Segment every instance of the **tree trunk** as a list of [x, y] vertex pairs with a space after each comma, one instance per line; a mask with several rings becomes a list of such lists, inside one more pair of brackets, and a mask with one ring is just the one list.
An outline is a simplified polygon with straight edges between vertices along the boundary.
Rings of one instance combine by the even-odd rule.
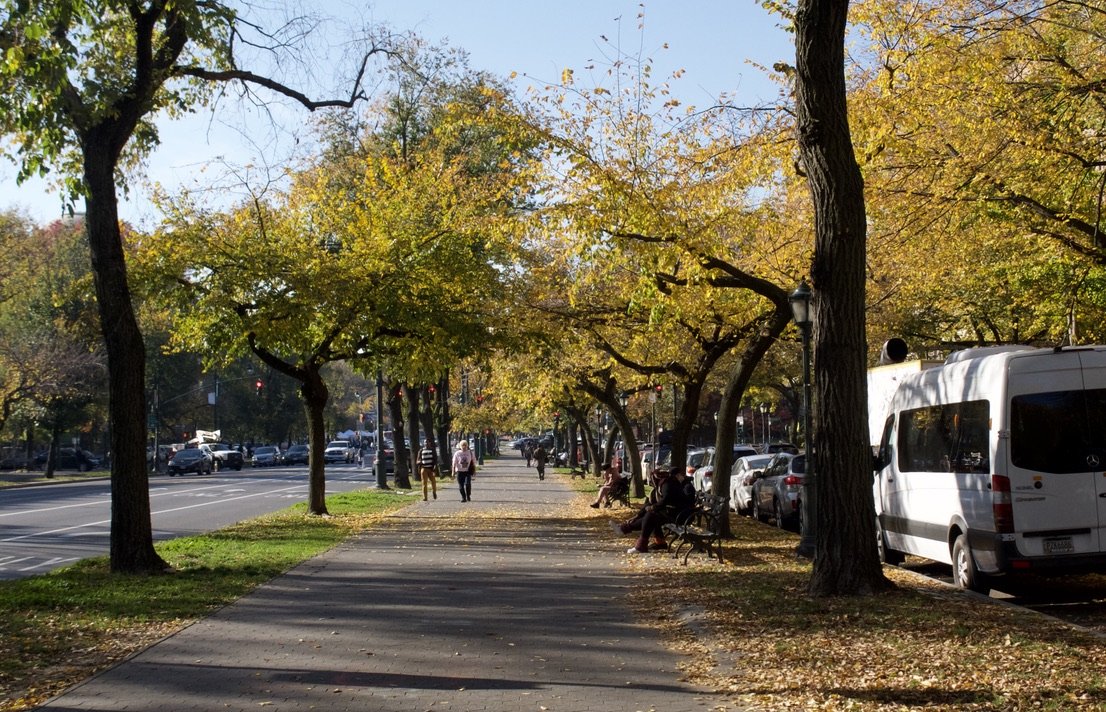
[[[419, 416], [418, 391], [413, 385], [405, 385], [402, 391], [406, 398], [407, 404], [407, 438], [411, 444], [412, 455], [416, 455], [421, 446], [419, 427]], [[414, 481], [420, 481], [421, 477], [416, 463], [412, 462], [410, 466]]]
[[844, 71], [844, 38], [849, 0], [800, 0], [796, 16], [796, 102], [799, 148], [815, 207], [815, 245], [811, 276], [813, 286], [815, 378], [813, 452], [815, 521], [815, 550], [810, 592], [820, 596], [868, 594], [887, 588], [875, 546], [875, 526], [867, 432], [865, 306], [865, 213], [862, 178], [853, 153], [848, 125]]
[[[714, 468], [711, 491], [715, 495], [728, 498], [730, 493], [730, 476], [733, 463], [733, 447], [736, 437], [736, 420], [740, 410], [740, 403], [746, 388], [757, 366], [791, 320], [791, 316], [785, 293], [780, 289], [775, 311], [766, 316], [763, 328], [751, 339], [729, 376], [719, 407], [715, 448]], [[731, 536], [728, 516], [722, 519], [722, 536]]]
[[93, 131], [82, 143], [86, 191], [86, 225], [102, 332], [104, 336], [108, 367], [112, 513], [111, 517], [110, 564], [112, 572], [153, 572], [167, 569], [166, 562], [154, 551], [146, 463], [145, 349], [131, 301], [118, 218], [114, 180], [115, 156], [109, 148], [119, 142]]
[[43, 476], [47, 479], [53, 479], [57, 466], [59, 446], [60, 431], [60, 427], [56, 417], [51, 424], [50, 431], [50, 438], [47, 451], [47, 457], [44, 466], [44, 471]]
[[436, 407], [437, 416], [436, 421], [437, 433], [436, 433], [440, 459], [443, 471], [448, 473], [451, 466], [452, 455], [450, 450], [449, 435], [451, 428], [449, 406], [448, 373], [437, 384], [436, 393], [438, 401]]
[[400, 488], [411, 489], [409, 463], [405, 441], [404, 429], [402, 389], [402, 385], [396, 384], [389, 389], [389, 395], [387, 403], [391, 420], [393, 434], [394, 468], [395, 485]]
[[329, 391], [322, 378], [318, 368], [305, 368], [303, 372], [304, 378], [301, 384], [301, 394], [303, 399], [305, 416], [307, 420], [309, 454], [308, 475], [309, 490], [308, 495], [308, 514], [321, 516], [328, 514], [325, 498], [325, 469], [324, 454], [326, 446], [325, 418], [324, 411], [329, 398]]

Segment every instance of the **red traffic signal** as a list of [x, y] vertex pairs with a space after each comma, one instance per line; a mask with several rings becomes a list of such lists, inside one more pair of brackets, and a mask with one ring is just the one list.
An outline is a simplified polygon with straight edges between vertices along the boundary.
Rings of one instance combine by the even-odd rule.
[[255, 383], [256, 391], [256, 395], [260, 396], [263, 390], [264, 384], [263, 380], [258, 378]]
[[428, 391], [430, 394], [434, 394], [436, 392], [436, 388], [434, 384], [430, 384], [428, 387]]
[[655, 386], [655, 390], [658, 394], [662, 393], [663, 389], [663, 386], [659, 384]]

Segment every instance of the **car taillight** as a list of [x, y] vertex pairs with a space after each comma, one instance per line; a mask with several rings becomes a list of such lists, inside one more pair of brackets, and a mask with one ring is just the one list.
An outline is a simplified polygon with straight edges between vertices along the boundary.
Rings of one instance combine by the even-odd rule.
[[783, 478], [783, 483], [788, 486], [798, 486], [802, 484], [802, 478], [798, 476], [794, 475], [789, 475]]
[[687, 466], [686, 469], [688, 476], [692, 476], [697, 468], [691, 466]]
[[1011, 489], [1009, 477], [1001, 475], [993, 474], [991, 479], [993, 516], [997, 533], [1012, 533], [1014, 529], [1014, 524]]

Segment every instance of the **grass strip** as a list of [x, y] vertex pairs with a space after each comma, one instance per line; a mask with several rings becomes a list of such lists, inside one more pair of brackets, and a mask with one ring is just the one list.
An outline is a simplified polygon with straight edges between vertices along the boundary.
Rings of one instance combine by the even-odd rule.
[[308, 559], [327, 550], [388, 512], [409, 504], [410, 500], [394, 493], [366, 490], [328, 496], [329, 517], [307, 516], [304, 503], [207, 534], [159, 542], [155, 548], [173, 569], [165, 575], [123, 575], [110, 573], [107, 557], [90, 558], [43, 575], [0, 583], [0, 711], [29, 709], [73, 684], [240, 597], [265, 582]]

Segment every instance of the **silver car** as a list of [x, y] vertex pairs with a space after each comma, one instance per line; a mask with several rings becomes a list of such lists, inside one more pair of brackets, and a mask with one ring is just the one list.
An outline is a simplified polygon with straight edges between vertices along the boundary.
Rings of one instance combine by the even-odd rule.
[[773, 519], [778, 527], [798, 530], [801, 526], [801, 488], [805, 471], [805, 454], [801, 452], [795, 455], [784, 452], [778, 452], [753, 484], [752, 503], [753, 513], [756, 518], [762, 521]]
[[[697, 491], [708, 492], [712, 491], [714, 469], [717, 452], [713, 446], [707, 449], [707, 454], [698, 467], [691, 476]], [[756, 454], [756, 450], [750, 446], [742, 445], [734, 445], [731, 453], [734, 460], [744, 456]]]
[[741, 514], [750, 514], [752, 510], [752, 495], [754, 482], [774, 456], [770, 454], [758, 454], [740, 457], [736, 459], [731, 469], [730, 486], [730, 506], [732, 510]]

